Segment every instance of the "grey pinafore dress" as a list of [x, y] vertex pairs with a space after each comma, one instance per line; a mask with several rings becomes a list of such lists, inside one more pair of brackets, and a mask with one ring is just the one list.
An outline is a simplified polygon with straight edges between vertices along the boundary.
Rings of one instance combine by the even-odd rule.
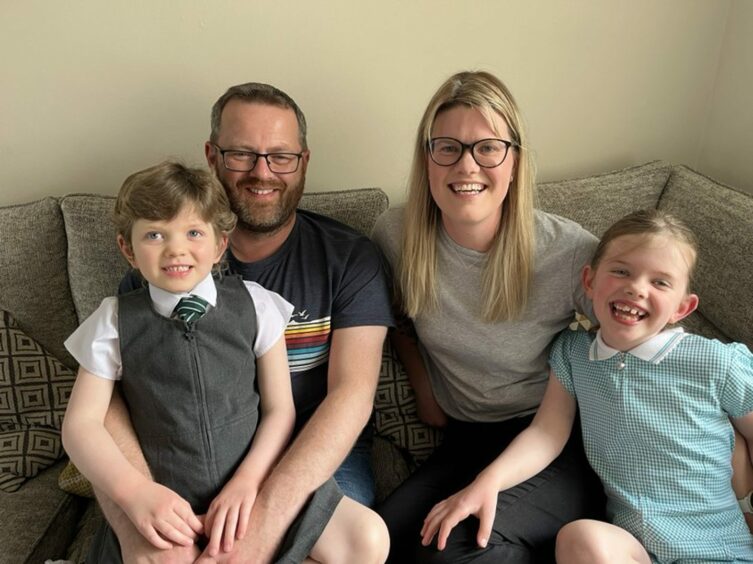
[[[118, 310], [120, 344], [122, 363], [122, 390], [138, 439], [155, 481], [172, 489], [189, 502], [196, 514], [204, 514], [225, 483], [230, 479], [248, 451], [259, 421], [259, 399], [255, 376], [255, 357], [253, 349], [257, 328], [254, 304], [241, 279], [233, 275], [215, 280], [217, 291], [217, 305], [196, 322], [187, 323], [163, 317], [154, 311], [146, 287], [119, 297]], [[278, 555], [278, 562], [299, 562], [307, 556], [326, 525], [342, 495], [331, 478], [316, 492], [292, 526]], [[106, 524], [98, 532], [88, 556], [88, 563], [122, 562], [116, 536]]]

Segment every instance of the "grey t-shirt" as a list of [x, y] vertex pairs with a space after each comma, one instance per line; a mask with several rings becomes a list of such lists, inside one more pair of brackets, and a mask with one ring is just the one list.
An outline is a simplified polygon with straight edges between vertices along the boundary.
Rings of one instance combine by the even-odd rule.
[[[481, 422], [500, 421], [534, 412], [540, 403], [548, 376], [547, 358], [550, 344], [554, 337], [571, 322], [575, 311], [592, 316], [580, 282], [582, 268], [590, 260], [597, 243], [597, 238], [571, 220], [537, 210], [535, 214], [536, 246], [533, 287], [527, 306], [520, 320], [488, 323], [481, 320], [481, 274], [487, 254], [460, 247], [441, 227], [438, 245], [438, 288], [439, 306], [437, 311], [422, 314], [413, 320], [419, 340], [419, 348], [423, 357], [437, 402], [448, 415], [459, 420]], [[394, 270], [399, 256], [403, 221], [403, 208], [387, 210], [377, 221], [372, 235]]]

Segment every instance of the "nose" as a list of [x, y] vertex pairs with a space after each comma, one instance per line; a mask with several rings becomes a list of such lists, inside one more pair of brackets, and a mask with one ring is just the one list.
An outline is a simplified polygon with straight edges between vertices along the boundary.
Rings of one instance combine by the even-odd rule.
[[645, 298], [647, 294], [646, 289], [645, 283], [638, 279], [629, 280], [625, 287], [625, 291], [627, 295], [638, 298]]
[[165, 251], [168, 256], [173, 257], [181, 256], [185, 254], [185, 248], [181, 241], [172, 239], [167, 243]]
[[269, 168], [269, 164], [266, 156], [259, 156], [256, 161], [254, 168], [250, 172], [249, 170], [249, 175], [259, 178], [263, 179], [267, 179], [275, 177], [275, 175]]
[[455, 165], [455, 166], [459, 167], [460, 172], [465, 172], [476, 171], [480, 169], [480, 167], [473, 157], [472, 151], [470, 147], [466, 147], [464, 146], [462, 150], [463, 151], [459, 160]]

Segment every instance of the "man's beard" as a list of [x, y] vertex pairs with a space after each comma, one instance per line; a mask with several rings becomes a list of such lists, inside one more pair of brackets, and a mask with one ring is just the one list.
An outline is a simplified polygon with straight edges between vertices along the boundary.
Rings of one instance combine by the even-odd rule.
[[[267, 234], [275, 232], [285, 225], [295, 211], [301, 198], [304, 189], [305, 177], [302, 175], [299, 181], [286, 187], [284, 183], [277, 181], [263, 181], [256, 179], [241, 183], [237, 186], [229, 187], [223, 182], [232, 210], [238, 217], [237, 228], [252, 233]], [[268, 204], [256, 205], [251, 198], [246, 194], [246, 190], [255, 188], [264, 189], [280, 189], [278, 202]]]

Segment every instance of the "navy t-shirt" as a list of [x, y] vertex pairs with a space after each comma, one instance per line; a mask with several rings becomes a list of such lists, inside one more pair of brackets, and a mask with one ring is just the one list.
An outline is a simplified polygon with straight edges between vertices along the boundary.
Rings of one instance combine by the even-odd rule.
[[[392, 326], [393, 320], [383, 261], [378, 249], [368, 238], [336, 220], [305, 210], [297, 210], [297, 218], [290, 236], [276, 253], [262, 260], [250, 263], [241, 262], [228, 250], [226, 256], [230, 271], [281, 295], [295, 307], [285, 334], [298, 428], [307, 420], [326, 395], [328, 359], [332, 330], [357, 326]], [[142, 285], [138, 275], [128, 274], [120, 284], [120, 293], [128, 291]]]

